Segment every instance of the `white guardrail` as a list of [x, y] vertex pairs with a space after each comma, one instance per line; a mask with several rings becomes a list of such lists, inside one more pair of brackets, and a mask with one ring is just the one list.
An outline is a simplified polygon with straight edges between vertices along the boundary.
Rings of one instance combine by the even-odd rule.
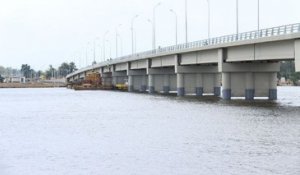
[[[227, 43], [247, 40], [251, 40], [261, 38], [276, 36], [291, 34], [300, 32], [300, 23], [296, 23], [298, 24], [294, 24], [286, 25], [259, 30], [224, 36], [207, 39], [198, 41], [181, 44], [165, 47], [138, 53], [130, 55], [123, 56], [115, 59], [113, 59], [113, 61], [114, 62], [118, 60], [119, 61], [126, 59], [134, 58], [138, 57], [141, 58], [149, 56], [152, 56], [171, 53], [178, 52], [195, 48], [198, 48], [206, 46], [210, 46]], [[67, 78], [68, 78], [81, 72], [99, 67], [104, 66], [102, 65], [107, 65], [112, 62], [112, 60], [108, 60], [104, 62], [81, 69], [68, 75]]]

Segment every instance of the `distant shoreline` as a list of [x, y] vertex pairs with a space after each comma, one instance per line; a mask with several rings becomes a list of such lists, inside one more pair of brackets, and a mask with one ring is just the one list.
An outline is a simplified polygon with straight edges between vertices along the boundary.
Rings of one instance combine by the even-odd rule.
[[55, 84], [51, 83], [0, 83], [0, 89], [7, 88], [53, 88], [62, 87], [66, 87], [66, 84], [62, 83], [53, 83]]

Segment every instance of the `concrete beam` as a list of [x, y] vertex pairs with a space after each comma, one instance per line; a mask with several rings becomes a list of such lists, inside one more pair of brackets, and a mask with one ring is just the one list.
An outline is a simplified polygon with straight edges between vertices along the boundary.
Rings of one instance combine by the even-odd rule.
[[230, 73], [237, 72], [273, 72], [279, 72], [280, 70], [280, 63], [223, 63], [222, 72], [232, 72]]
[[142, 70], [128, 70], [127, 75], [130, 76], [140, 76], [147, 75], [147, 73], [146, 69]]
[[153, 75], [160, 75], [171, 74], [175, 74], [175, 72], [174, 68], [149, 68], [148, 71], [149, 76], [150, 74]]
[[295, 48], [294, 46], [295, 50], [295, 66], [296, 72], [300, 72], [300, 38], [299, 40], [295, 40]]
[[127, 76], [127, 71], [115, 71], [117, 72], [112, 72], [112, 76], [115, 77], [123, 77]]
[[206, 65], [207, 66], [201, 65], [203, 66], [178, 66], [177, 69], [177, 73], [182, 73], [186, 74], [193, 73], [214, 73], [218, 72], [218, 66]]

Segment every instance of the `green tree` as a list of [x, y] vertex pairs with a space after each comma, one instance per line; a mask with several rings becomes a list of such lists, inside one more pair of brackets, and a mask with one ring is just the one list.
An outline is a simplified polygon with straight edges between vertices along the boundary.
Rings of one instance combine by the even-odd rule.
[[1, 66], [0, 67], [0, 75], [5, 75], [6, 74], [6, 70], [5, 67]]
[[4, 79], [0, 73], [0, 83], [3, 83]]
[[70, 73], [70, 65], [69, 64], [64, 62], [65, 63], [62, 63], [60, 67], [58, 69], [60, 75], [65, 77], [66, 75]]
[[39, 79], [43, 74], [44, 76], [44, 72], [40, 70], [36, 72], [36, 75]]
[[281, 64], [280, 68], [280, 72], [278, 74], [278, 78], [282, 78], [283, 76], [287, 81], [287, 79], [291, 80], [294, 84], [298, 84], [297, 83], [300, 79], [300, 73], [296, 73], [295, 70], [295, 62], [293, 61], [283, 61]]
[[76, 66], [74, 62], [69, 63], [69, 64], [65, 62], [63, 63], [62, 63], [60, 67], [58, 69], [59, 75], [64, 77], [73, 72], [77, 70]]
[[68, 72], [71, 73], [79, 69], [76, 68], [76, 66], [74, 62], [71, 62], [69, 65], [70, 70], [69, 68], [70, 71]]
[[49, 67], [47, 71], [46, 69], [45, 75], [46, 79], [51, 79], [54, 75], [56, 71], [55, 67], [54, 69], [52, 65], [49, 65]]
[[30, 78], [31, 76], [32, 70], [28, 64], [22, 64], [21, 69], [21, 71], [24, 77], [25, 76], [26, 78]]

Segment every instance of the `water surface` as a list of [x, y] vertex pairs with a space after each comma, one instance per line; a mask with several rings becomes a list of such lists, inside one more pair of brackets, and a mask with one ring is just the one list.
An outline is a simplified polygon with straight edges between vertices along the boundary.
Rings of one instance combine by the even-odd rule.
[[218, 98], [207, 97], [203, 98], [165, 96], [107, 91], [87, 91], [77, 92], [65, 89], [0, 89], [0, 175], [73, 175], [102, 174], [117, 175], [130, 174], [160, 175], [231, 174], [295, 175], [300, 173], [300, 88], [294, 87], [280, 87], [278, 92], [279, 100], [275, 102], [269, 102], [265, 100], [258, 100], [254, 102], [247, 102], [243, 100], [224, 101]]

